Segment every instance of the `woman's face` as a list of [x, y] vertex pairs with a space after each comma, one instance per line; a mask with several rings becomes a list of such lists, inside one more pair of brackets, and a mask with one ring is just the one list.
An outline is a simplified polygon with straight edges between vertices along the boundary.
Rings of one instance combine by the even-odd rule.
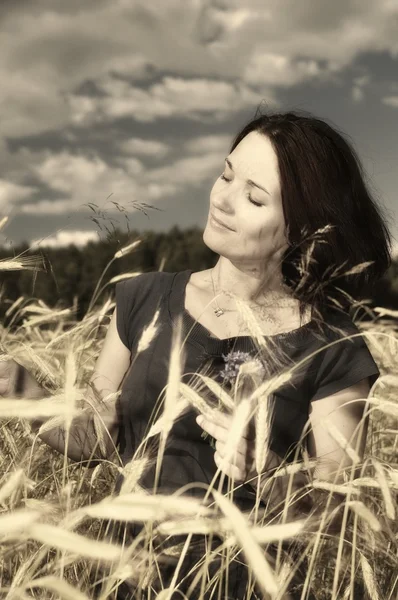
[[[208, 219], [203, 236], [204, 242], [215, 252], [232, 260], [255, 265], [273, 254], [283, 246], [283, 250], [288, 246], [285, 234], [286, 226], [283, 213], [277, 156], [268, 138], [256, 132], [250, 132], [236, 147], [227, 158], [232, 165], [232, 170], [226, 161], [224, 169], [214, 184], [210, 193], [210, 206]], [[217, 228], [212, 225], [211, 214], [228, 226], [231, 230]], [[252, 185], [246, 181], [251, 180], [264, 190]]]

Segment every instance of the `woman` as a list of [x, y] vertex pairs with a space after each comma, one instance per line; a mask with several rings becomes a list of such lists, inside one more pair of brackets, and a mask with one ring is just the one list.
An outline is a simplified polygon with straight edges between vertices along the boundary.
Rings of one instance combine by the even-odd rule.
[[[359, 334], [347, 311], [353, 302], [366, 296], [391, 263], [391, 239], [384, 217], [368, 191], [356, 153], [342, 135], [326, 123], [309, 115], [290, 113], [256, 116], [236, 136], [219, 177], [211, 190], [209, 214], [203, 237], [204, 243], [220, 256], [214, 268], [193, 273], [190, 269], [176, 273], [144, 273], [116, 284], [116, 307], [91, 382], [101, 397], [122, 388], [120, 399], [101, 413], [109, 433], [105, 447], [100, 452], [91, 418], [77, 419], [68, 455], [76, 460], [105, 457], [111, 457], [116, 443], [126, 465], [148, 431], [160, 395], [166, 384], [173, 328], [181, 317], [186, 338], [183, 377], [201, 371], [206, 364], [220, 383], [227, 380], [228, 356], [258, 356], [247, 322], [241, 315], [237, 299], [249, 303], [270, 351], [260, 356], [269, 376], [282, 366], [290, 366], [306, 358], [303, 368], [274, 394], [274, 412], [266, 471], [285, 460], [290, 463], [299, 444], [304, 438], [310, 456], [316, 459], [316, 477], [332, 481], [338, 464], [348, 468], [350, 459], [319, 423], [325, 415], [363, 454], [367, 428], [357, 431], [371, 386], [379, 376], [379, 370], [362, 336], [344, 340], [346, 335]], [[209, 484], [219, 467], [225, 478], [222, 490], [226, 491], [229, 477], [242, 482], [233, 499], [243, 512], [252, 510], [255, 500], [253, 489], [253, 437], [242, 437], [237, 457], [227, 465], [221, 461], [230, 419], [219, 410], [213, 423], [206, 419], [200, 426], [192, 408], [172, 425], [156, 491], [170, 493], [191, 482]], [[244, 598], [247, 573], [235, 560], [229, 570], [228, 598]], [[159, 307], [160, 328], [149, 349], [136, 355], [138, 340]], [[63, 431], [55, 430], [42, 434], [42, 439], [63, 452]], [[144, 474], [139, 484], [150, 491], [154, 486], [155, 466], [151, 465]], [[120, 585], [118, 598], [138, 597], [128, 584]], [[372, 263], [355, 274], [343, 275], [365, 261]], [[190, 487], [190, 493], [203, 498], [203, 488]], [[183, 574], [194, 561], [194, 551], [188, 555]], [[29, 382], [30, 395], [40, 394], [33, 382]], [[289, 597], [300, 597], [292, 584]], [[165, 569], [165, 580], [170, 583], [172, 572]], [[141, 528], [133, 526], [129, 533], [136, 536]], [[123, 481], [120, 476], [116, 488], [119, 493]], [[343, 339], [323, 350], [324, 344]], [[197, 598], [200, 584], [190, 597]], [[213, 437], [204, 440], [203, 431]], [[179, 587], [185, 594], [188, 587]]]

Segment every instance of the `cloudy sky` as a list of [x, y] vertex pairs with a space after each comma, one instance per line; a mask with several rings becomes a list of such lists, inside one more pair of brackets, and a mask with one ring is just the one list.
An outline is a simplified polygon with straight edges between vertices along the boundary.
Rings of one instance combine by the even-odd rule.
[[0, 0], [0, 216], [8, 215], [9, 221], [0, 233], [0, 243], [12, 246], [24, 240], [33, 243], [43, 239], [50, 245], [80, 244], [103, 236], [88, 205], [94, 203], [115, 226], [144, 230], [167, 231], [174, 225], [184, 227], [206, 225], [210, 189], [221, 172], [234, 134], [251, 118], [262, 100], [270, 110], [308, 110], [346, 133], [357, 148], [377, 197], [390, 214], [392, 233], [398, 240], [398, 168], [398, 0], [240, 0], [70, 0]]

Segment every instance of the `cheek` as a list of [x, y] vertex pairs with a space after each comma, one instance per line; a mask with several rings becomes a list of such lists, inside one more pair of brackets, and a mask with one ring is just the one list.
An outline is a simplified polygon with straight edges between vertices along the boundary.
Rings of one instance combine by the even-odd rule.
[[270, 214], [270, 218], [263, 218], [260, 220], [256, 214], [251, 211], [250, 216], [246, 213], [245, 217], [241, 221], [242, 226], [241, 230], [247, 242], [252, 242], [256, 244], [261, 243], [263, 246], [272, 247], [272, 245], [277, 243], [280, 237], [280, 228], [278, 222]]

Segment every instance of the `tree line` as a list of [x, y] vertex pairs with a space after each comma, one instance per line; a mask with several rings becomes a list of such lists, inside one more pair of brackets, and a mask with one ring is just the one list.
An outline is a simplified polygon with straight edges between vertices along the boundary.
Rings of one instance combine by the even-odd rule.
[[[41, 268], [37, 271], [23, 270], [2, 271], [0, 291], [0, 313], [3, 325], [7, 326], [6, 312], [12, 303], [20, 297], [41, 300], [50, 307], [60, 309], [76, 306], [76, 320], [81, 320], [86, 313], [98, 282], [107, 265], [109, 265], [101, 285], [118, 275], [127, 272], [138, 272], [158, 271], [164, 259], [163, 271], [174, 272], [189, 269], [196, 271], [207, 269], [215, 265], [219, 256], [206, 246], [203, 241], [203, 229], [196, 227], [183, 230], [174, 225], [168, 232], [160, 232], [131, 230], [127, 233], [115, 229], [104, 238], [81, 247], [73, 245], [67, 247], [30, 249], [29, 243], [23, 243], [13, 249], [10, 257], [10, 249], [0, 248], [0, 260], [9, 259], [20, 255], [40, 257]], [[394, 309], [398, 309], [398, 260], [393, 260], [391, 267], [376, 285], [371, 305]], [[115, 253], [140, 238], [142, 242], [131, 252], [112, 262]], [[106, 286], [95, 305], [102, 305], [106, 297], [114, 296], [114, 285]]]

